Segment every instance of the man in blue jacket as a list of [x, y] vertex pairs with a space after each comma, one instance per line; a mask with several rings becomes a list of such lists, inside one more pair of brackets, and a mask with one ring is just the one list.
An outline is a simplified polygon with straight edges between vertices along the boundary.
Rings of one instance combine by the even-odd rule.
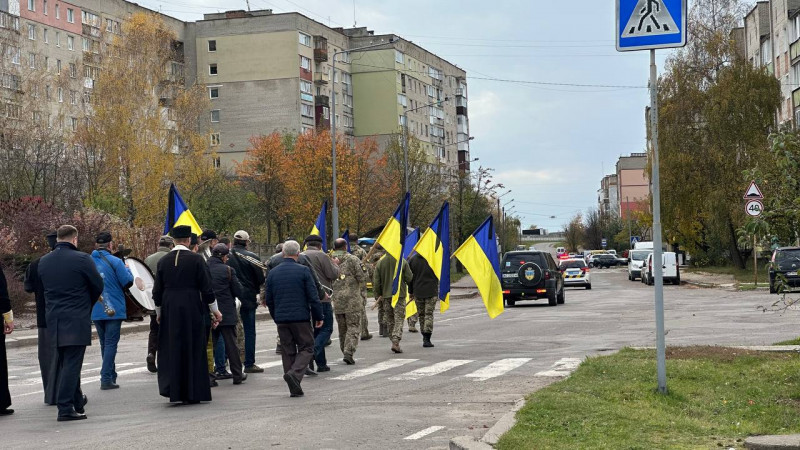
[[101, 390], [108, 390], [120, 388], [116, 382], [117, 376], [115, 369], [115, 358], [120, 337], [121, 323], [127, 318], [124, 291], [132, 286], [134, 280], [130, 271], [121, 259], [113, 255], [114, 247], [111, 232], [103, 231], [96, 236], [96, 248], [92, 253], [92, 258], [98, 270], [104, 281], [103, 301], [94, 305], [91, 317], [96, 327], [101, 349], [102, 366], [100, 374], [101, 380]]
[[297, 241], [291, 240], [284, 243], [283, 248], [284, 262], [270, 271], [266, 283], [265, 302], [276, 325], [282, 351], [283, 368], [285, 373], [283, 377], [289, 388], [291, 397], [300, 397], [304, 395], [301, 382], [308, 366], [314, 356], [314, 337], [309, 322], [313, 318], [317, 329], [323, 325], [323, 314], [322, 307], [310, 269], [297, 262], [301, 247]]
[[77, 229], [69, 225], [63, 225], [57, 231], [57, 243], [54, 250], [41, 258], [38, 269], [45, 296], [47, 330], [50, 341], [57, 349], [58, 355], [57, 375], [58, 385], [57, 393], [58, 421], [65, 421], [87, 419], [84, 410], [87, 400], [80, 388], [80, 375], [86, 347], [91, 345], [91, 309], [103, 291], [103, 281], [91, 257], [77, 249], [78, 235]]

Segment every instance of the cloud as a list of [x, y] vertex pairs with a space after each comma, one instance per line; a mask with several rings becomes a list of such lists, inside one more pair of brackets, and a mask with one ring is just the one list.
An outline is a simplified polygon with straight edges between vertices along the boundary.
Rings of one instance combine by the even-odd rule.
[[470, 120], [478, 122], [482, 120], [490, 119], [496, 115], [500, 110], [502, 101], [498, 94], [491, 90], [480, 90], [477, 94], [469, 97], [469, 108]]
[[517, 184], [521, 185], [530, 184], [535, 184], [551, 182], [561, 179], [562, 175], [562, 171], [559, 169], [538, 170], [524, 169], [513, 169], [511, 170], [499, 171], [494, 174], [494, 179], [501, 180], [507, 184]]

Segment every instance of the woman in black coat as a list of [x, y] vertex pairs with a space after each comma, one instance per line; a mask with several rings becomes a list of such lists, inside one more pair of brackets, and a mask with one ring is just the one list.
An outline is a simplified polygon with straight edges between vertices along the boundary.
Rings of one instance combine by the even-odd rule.
[[217, 244], [212, 250], [212, 257], [207, 261], [211, 275], [213, 289], [223, 320], [212, 330], [212, 342], [216, 342], [221, 334], [224, 341], [226, 354], [230, 364], [230, 370], [233, 377], [233, 384], [237, 385], [242, 383], [247, 377], [243, 372], [242, 363], [236, 337], [236, 327], [238, 314], [236, 310], [236, 299], [242, 295], [242, 287], [236, 275], [236, 271], [227, 264], [229, 250], [225, 244]]
[[14, 328], [13, 319], [13, 312], [11, 309], [10, 298], [8, 292], [6, 279], [1, 267], [0, 269], [0, 312], [3, 318], [3, 332], [0, 339], [0, 416], [13, 414], [14, 410], [10, 408], [11, 404], [11, 399], [8, 387], [8, 372], [5, 342], [5, 334], [11, 334]]

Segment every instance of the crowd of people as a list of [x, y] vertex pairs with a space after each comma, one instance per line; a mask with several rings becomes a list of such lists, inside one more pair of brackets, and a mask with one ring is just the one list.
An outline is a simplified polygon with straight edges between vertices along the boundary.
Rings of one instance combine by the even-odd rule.
[[[430, 267], [419, 254], [403, 261], [399, 300], [392, 305], [392, 282], [397, 261], [376, 244], [369, 254], [359, 246], [357, 236], [335, 240], [332, 252], [323, 251], [323, 238], [311, 234], [301, 244], [291, 237], [276, 246], [275, 254], [265, 262], [247, 248], [251, 238], [245, 230], [237, 231], [231, 240], [208, 229], [198, 236], [189, 226], [174, 226], [169, 235], [160, 236], [156, 251], [143, 261], [153, 275], [152, 299], [156, 310], [151, 312], [146, 361], [149, 372], [157, 373], [159, 393], [171, 401], [189, 404], [212, 401], [211, 390], [221, 380], [232, 379], [233, 385], [241, 385], [250, 374], [265, 372], [256, 363], [256, 311], [259, 306], [267, 307], [278, 332], [276, 352], [281, 354], [285, 381], [291, 397], [303, 396], [302, 379], [330, 371], [326, 349], [330, 344], [336, 320], [343, 363], [353, 366], [359, 341], [372, 339], [366, 314], [368, 281], [372, 279], [381, 337], [391, 338], [391, 352], [400, 353], [408, 294], [416, 301], [424, 347], [432, 347], [433, 313], [438, 294], [438, 280]], [[100, 390], [119, 389], [115, 361], [122, 323], [133, 313], [127, 310], [125, 294], [133, 285], [144, 291], [144, 280], [134, 276], [122, 250], [117, 251], [111, 232], [98, 233], [94, 250], [90, 255], [78, 250], [78, 229], [66, 224], [46, 236], [52, 251], [29, 264], [25, 279], [25, 289], [35, 295], [38, 333], [38, 357], [46, 404], [58, 406], [57, 421], [83, 420], [88, 399], [81, 389], [80, 378], [86, 347], [91, 345], [92, 323], [96, 330], [101, 352]], [[0, 310], [4, 322], [0, 353], [0, 416], [12, 414], [4, 336], [14, 331], [14, 320], [5, 279], [0, 270]], [[409, 331], [416, 332], [416, 316], [408, 321]]]

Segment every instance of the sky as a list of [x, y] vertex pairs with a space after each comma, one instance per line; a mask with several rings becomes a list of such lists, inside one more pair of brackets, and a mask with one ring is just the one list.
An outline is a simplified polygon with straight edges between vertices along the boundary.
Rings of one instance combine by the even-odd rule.
[[[275, 12], [298, 12], [331, 27], [365, 26], [379, 34], [393, 33], [407, 39], [465, 69], [468, 77], [468, 110], [472, 140], [470, 150], [476, 164], [494, 169], [494, 180], [512, 190], [502, 201], [515, 200], [507, 206], [522, 222], [524, 228], [534, 224], [551, 232], [560, 231], [574, 214], [597, 206], [597, 191], [604, 174], [614, 173], [618, 156], [645, 151], [644, 109], [648, 102], [649, 55], [647, 51], [619, 53], [614, 49], [615, 2], [591, 0], [564, 1], [512, 0], [479, 1], [475, 0], [405, 0], [401, 2], [381, 0], [250, 0], [251, 9], [271, 9]], [[199, 20], [204, 13], [247, 8], [244, 0], [138, 0], [141, 5], [184, 20]], [[661, 72], [667, 51], [659, 51], [657, 61]]]

